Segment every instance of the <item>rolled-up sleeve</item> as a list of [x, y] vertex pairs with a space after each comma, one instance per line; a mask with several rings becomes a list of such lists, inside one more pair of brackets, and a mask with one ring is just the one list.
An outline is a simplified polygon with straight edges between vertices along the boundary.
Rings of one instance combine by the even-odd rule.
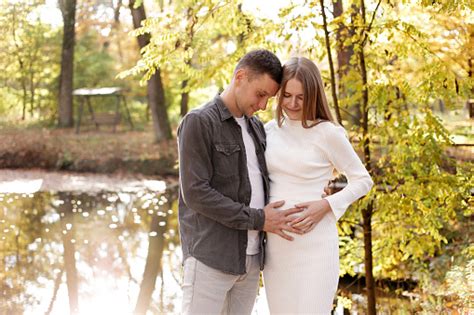
[[230, 228], [242, 230], [262, 230], [264, 223], [264, 213], [262, 209], [255, 209], [233, 200], [227, 197], [211, 186], [211, 179], [213, 175], [212, 154], [212, 142], [211, 127], [207, 121], [197, 113], [191, 112], [183, 119], [178, 129], [179, 168], [180, 186], [182, 196], [186, 206], [196, 212], [220, 223]]

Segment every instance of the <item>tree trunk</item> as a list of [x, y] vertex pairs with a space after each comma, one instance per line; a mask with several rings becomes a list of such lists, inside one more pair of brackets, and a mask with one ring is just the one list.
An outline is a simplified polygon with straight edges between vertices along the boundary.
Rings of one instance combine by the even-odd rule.
[[[369, 173], [372, 173], [370, 144], [368, 119], [369, 99], [368, 82], [364, 48], [368, 29], [366, 31], [365, 5], [364, 0], [361, 0], [360, 5], [360, 9], [364, 25], [364, 29], [362, 33], [358, 55], [359, 61], [360, 72], [362, 83], [362, 105], [361, 103], [362, 115], [363, 146], [365, 165]], [[373, 202], [369, 202], [367, 208], [362, 211], [363, 217], [364, 241], [365, 260], [364, 260], [366, 275], [366, 285], [368, 305], [368, 315], [376, 315], [376, 309], [375, 282], [373, 275], [372, 237], [371, 228], [371, 220], [373, 212]]]
[[[337, 75], [338, 83], [339, 99], [347, 98], [354, 94], [354, 91], [344, 85], [344, 79], [351, 69], [351, 65], [350, 62], [354, 55], [354, 48], [352, 44], [349, 45], [345, 44], [346, 40], [351, 38], [354, 34], [354, 30], [352, 27], [348, 27], [341, 21], [338, 25], [336, 32], [337, 61], [338, 65]], [[348, 110], [341, 115], [346, 118], [348, 122], [352, 125], [360, 126], [362, 114], [359, 104], [349, 105]], [[342, 0], [337, 0], [333, 2], [333, 10], [334, 18], [342, 16], [344, 12]], [[351, 8], [351, 20], [355, 19], [357, 12], [357, 8], [353, 5]]]
[[367, 83], [367, 73], [365, 59], [364, 47], [360, 47], [359, 57], [360, 69], [362, 81], [363, 88], [362, 95], [362, 121], [363, 139], [363, 143], [364, 157], [366, 164], [366, 166], [369, 172], [371, 171], [371, 164], [370, 166], [371, 159], [370, 144], [370, 140], [368, 136], [369, 131], [368, 118], [368, 103], [369, 97]]
[[[350, 60], [349, 47], [344, 46], [344, 41], [348, 35], [348, 30], [344, 23], [345, 22], [340, 21], [336, 30], [336, 39], [337, 55], [338, 69], [337, 73], [339, 82], [341, 82], [343, 76], [347, 74], [349, 68], [348, 68]], [[344, 12], [342, 0], [333, 1], [333, 13], [335, 19], [343, 15]]]
[[[365, 59], [364, 44], [365, 40], [362, 40], [361, 46], [358, 53], [359, 57], [359, 62], [362, 85], [362, 120], [363, 140], [364, 156], [367, 168], [370, 173], [371, 171], [371, 167], [370, 140], [368, 136], [369, 128], [368, 123], [369, 97], [368, 84], [367, 71]], [[363, 16], [364, 22], [365, 26], [365, 7], [364, 0], [361, 0], [361, 12]], [[362, 38], [368, 35], [363, 34]]]
[[59, 195], [60, 199], [64, 202], [60, 207], [61, 221], [62, 230], [65, 231], [62, 238], [64, 251], [64, 269], [66, 272], [66, 280], [68, 291], [70, 314], [76, 314], [79, 312], [78, 289], [78, 276], [75, 257], [75, 246], [72, 240], [75, 239], [74, 234], [75, 229], [74, 224], [74, 219], [72, 210], [71, 197], [69, 194], [60, 192]]
[[74, 122], [73, 117], [73, 74], [74, 56], [75, 34], [75, 22], [76, 0], [60, 0], [59, 2], [63, 18], [64, 25], [62, 50], [61, 57], [61, 66], [59, 86], [58, 109], [59, 117], [58, 121], [59, 127], [73, 127]]
[[331, 92], [336, 115], [338, 123], [342, 125], [342, 120], [339, 108], [337, 95], [336, 92], [336, 83], [335, 79], [334, 66], [331, 52], [329, 34], [326, 17], [324, 5], [324, 0], [320, 0], [320, 4], [322, 12], [326, 46], [330, 70], [331, 86]]
[[26, 83], [24, 78], [22, 78], [21, 83], [23, 92], [22, 99], [22, 105], [23, 103], [22, 112], [22, 120], [24, 120], [26, 119], [26, 115], [27, 99], [27, 90]]
[[[135, 309], [134, 314], [146, 314], [150, 304], [152, 294], [155, 288], [156, 280], [157, 276], [162, 272], [162, 265], [161, 261], [165, 243], [164, 234], [167, 228], [167, 217], [162, 217], [154, 214], [151, 223], [149, 240], [148, 253], [142, 282], [140, 286], [140, 290]], [[164, 222], [164, 224], [160, 225], [160, 222]], [[153, 237], [152, 235], [156, 233]]]
[[[180, 109], [180, 113], [181, 117], [184, 117], [188, 111], [189, 97], [189, 92], [182, 92], [181, 95]], [[184, 80], [183, 82], [182, 80], [182, 89], [185, 89], [188, 83], [188, 80]]]
[[20, 56], [19, 59], [19, 63], [21, 76], [22, 96], [22, 120], [26, 119], [27, 101], [28, 95], [27, 97], [28, 92], [27, 90], [26, 73], [25, 75], [26, 70], [24, 68], [24, 63]]
[[[467, 101], [468, 110], [469, 114], [469, 118], [473, 119], [474, 117], [474, 101], [471, 99], [474, 98], [474, 85], [472, 85], [471, 88], [471, 93]], [[470, 56], [468, 62], [468, 72], [471, 82], [473, 82], [474, 64], [474, 53], [471, 49]], [[469, 47], [473, 47], [474, 45], [474, 26], [471, 25], [469, 28], [470, 36]]]
[[[474, 101], [470, 98], [468, 98], [467, 103], [468, 110], [469, 114], [469, 118], [473, 119], [474, 117]], [[468, 60], [469, 68], [469, 77], [471, 80], [472, 82], [474, 70], [474, 59], [472, 58]], [[474, 97], [474, 85], [471, 89], [471, 97]]]
[[56, 303], [57, 294], [59, 290], [60, 286], [62, 282], [63, 272], [64, 274], [64, 270], [63, 267], [57, 275], [54, 282], [53, 296], [52, 297], [47, 310], [45, 313], [45, 315], [47, 315], [51, 314], [55, 301]]
[[22, 93], [23, 91], [22, 98], [22, 120], [25, 120], [26, 118], [27, 96], [26, 77], [25, 63], [22, 57], [21, 50], [21, 48], [17, 40], [17, 38], [16, 31], [18, 27], [16, 21], [16, 7], [17, 6], [13, 5], [13, 12], [12, 31], [13, 39], [15, 46], [17, 49], [16, 55], [17, 55], [19, 67], [20, 69], [21, 79]]
[[245, 30], [242, 31], [237, 37], [237, 49], [241, 48], [243, 47], [248, 36], [247, 34], [250, 34], [254, 29], [252, 24], [252, 20], [248, 17], [246, 15], [243, 11], [242, 8], [242, 4], [239, 4], [238, 7], [239, 15], [240, 13], [243, 17], [245, 21]]
[[[192, 44], [194, 37], [195, 30], [194, 28], [197, 23], [197, 18], [192, 8], [188, 8], [187, 13], [187, 21], [186, 32], [188, 36], [187, 41], [184, 46], [184, 52], [187, 53], [192, 46]], [[185, 77], [185, 78], [182, 82], [181, 102], [180, 103], [180, 114], [182, 118], [188, 112], [189, 96], [189, 92], [185, 90], [189, 83], [189, 77]], [[187, 67], [192, 67], [191, 57], [185, 59], [185, 63]]]
[[[155, 141], [159, 142], [166, 139], [171, 139], [171, 129], [166, 108], [164, 89], [159, 68], [157, 68], [155, 72], [147, 83], [147, 97], [149, 106], [152, 114], [153, 126], [155, 134]], [[146, 19], [146, 11], [142, 2], [139, 7], [134, 8], [135, 0], [130, 0], [129, 5], [132, 15], [134, 28], [136, 29], [141, 27], [141, 22]], [[142, 49], [150, 43], [150, 34], [139, 35], [137, 39], [140, 49]]]
[[376, 313], [375, 280], [373, 274], [373, 267], [372, 244], [372, 234], [371, 221], [373, 209], [373, 202], [370, 202], [367, 207], [367, 208], [363, 210], [363, 220], [364, 242], [364, 262], [365, 268], [366, 286], [368, 306], [367, 310], [369, 315], [375, 315]]
[[[122, 0], [118, 0], [117, 3], [116, 7], [113, 7], [114, 12], [114, 23], [116, 24], [120, 24], [120, 10], [122, 6]], [[113, 6], [113, 4], [111, 5]]]
[[114, 7], [112, 2], [112, 7], [114, 11], [114, 21], [112, 25], [112, 38], [115, 39], [116, 44], [119, 57], [120, 63], [124, 63], [123, 51], [121, 43], [120, 33], [122, 32], [120, 22], [120, 10], [122, 6], [122, 0], [118, 0], [116, 6]]
[[30, 66], [30, 117], [33, 118], [34, 114], [34, 109], [35, 95], [36, 97], [35, 92], [36, 88], [35, 83], [34, 73], [33, 68], [32, 70]]

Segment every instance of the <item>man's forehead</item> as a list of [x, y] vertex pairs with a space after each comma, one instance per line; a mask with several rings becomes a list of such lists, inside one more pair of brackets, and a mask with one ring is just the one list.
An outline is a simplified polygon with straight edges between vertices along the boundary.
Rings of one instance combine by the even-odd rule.
[[278, 83], [273, 80], [268, 74], [263, 74], [254, 78], [255, 85], [257, 89], [264, 93], [268, 95], [273, 96], [275, 95], [279, 88], [279, 87]]

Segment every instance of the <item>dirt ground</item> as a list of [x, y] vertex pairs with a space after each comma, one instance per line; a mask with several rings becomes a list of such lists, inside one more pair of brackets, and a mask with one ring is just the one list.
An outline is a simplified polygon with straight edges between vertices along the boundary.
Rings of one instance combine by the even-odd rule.
[[164, 176], [177, 174], [177, 154], [176, 141], [172, 140], [158, 144], [153, 142], [153, 134], [149, 131], [122, 131], [114, 133], [107, 131], [88, 131], [77, 134], [71, 129], [31, 129], [1, 128], [0, 133], [0, 169], [4, 168], [13, 169], [37, 168], [49, 170], [101, 173], [135, 173], [147, 175], [160, 175]]

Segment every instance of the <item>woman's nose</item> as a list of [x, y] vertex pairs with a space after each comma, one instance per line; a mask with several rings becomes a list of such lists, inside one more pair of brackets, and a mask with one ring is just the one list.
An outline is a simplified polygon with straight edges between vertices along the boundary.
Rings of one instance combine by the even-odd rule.
[[293, 98], [291, 98], [290, 103], [290, 107], [293, 108], [296, 106], [296, 100], [293, 96]]

